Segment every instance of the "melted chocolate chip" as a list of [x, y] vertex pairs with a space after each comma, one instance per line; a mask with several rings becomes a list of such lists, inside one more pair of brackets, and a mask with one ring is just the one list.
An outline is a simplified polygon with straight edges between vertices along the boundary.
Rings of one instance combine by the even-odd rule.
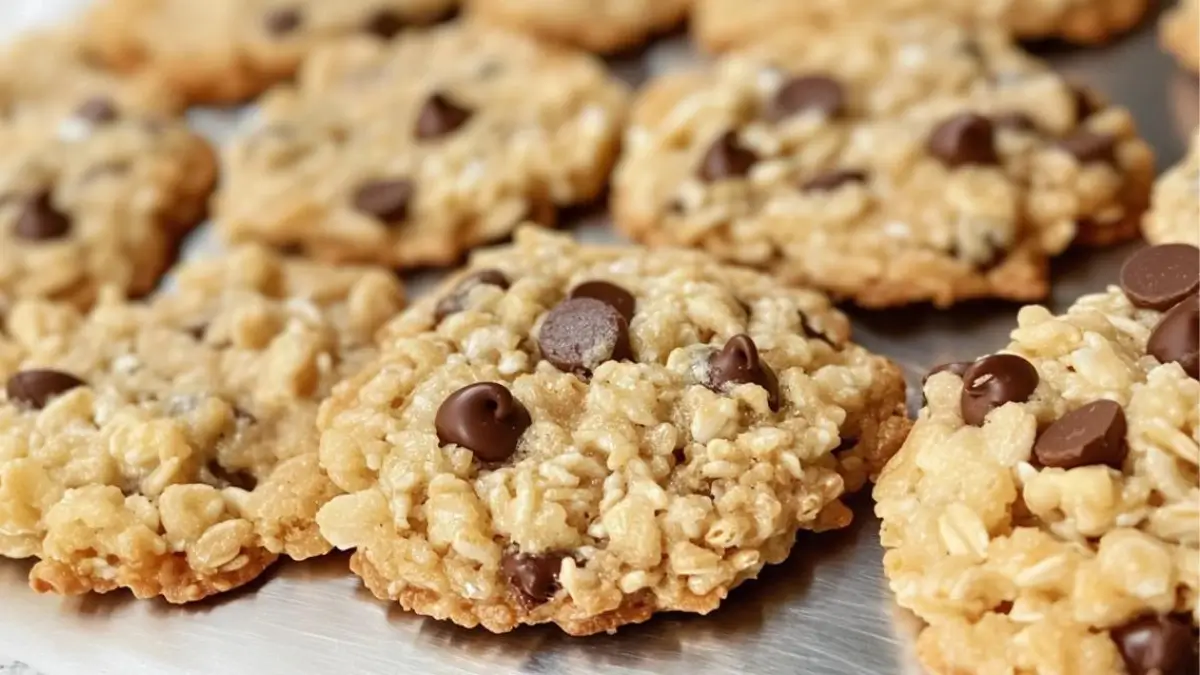
[[1058, 141], [1058, 147], [1070, 154], [1080, 163], [1084, 164], [1097, 162], [1112, 163], [1116, 161], [1115, 150], [1116, 146], [1114, 138], [1106, 134], [1101, 134], [1086, 129], [1082, 129]]
[[594, 280], [581, 283], [570, 291], [568, 298], [577, 298], [584, 297], [596, 299], [609, 305], [618, 311], [627, 322], [632, 321], [636, 306], [636, 301], [632, 294], [617, 285], [602, 280]]
[[1130, 675], [1196, 675], [1200, 668], [1197, 655], [1197, 636], [1189, 622], [1172, 617], [1151, 616], [1144, 616], [1122, 626], [1112, 629], [1110, 634], [1120, 653]]
[[419, 112], [414, 132], [416, 138], [426, 140], [438, 138], [452, 133], [468, 121], [472, 115], [471, 111], [457, 104], [441, 93], [435, 91], [425, 102]]
[[28, 240], [39, 241], [58, 239], [68, 234], [71, 228], [71, 223], [67, 215], [57, 210], [53, 204], [51, 194], [48, 190], [26, 199], [15, 224], [15, 233], [17, 237]]
[[1193, 294], [1179, 303], [1163, 315], [1149, 338], [1146, 351], [1162, 363], [1178, 363], [1187, 375], [1194, 379], [1200, 379], [1200, 296]]
[[1039, 383], [1038, 371], [1026, 359], [1010, 354], [998, 354], [985, 357], [973, 363], [964, 373], [960, 405], [963, 418], [966, 423], [975, 426], [982, 426], [988, 413], [1006, 403], [1027, 401]]
[[391, 9], [380, 9], [370, 16], [363, 26], [363, 30], [369, 34], [389, 41], [405, 28], [405, 22], [401, 16]]
[[363, 184], [353, 196], [352, 202], [355, 209], [386, 223], [401, 222], [407, 217], [408, 209], [414, 193], [414, 187], [411, 181], [404, 179], [374, 181]]
[[708, 363], [708, 376], [706, 386], [713, 391], [722, 392], [735, 385], [742, 384], [755, 384], [762, 387], [767, 391], [770, 408], [776, 412], [780, 407], [779, 388], [777, 377], [767, 364], [761, 360], [756, 345], [748, 335], [741, 334], [730, 338], [722, 349], [711, 356]]
[[464, 277], [454, 288], [451, 293], [441, 299], [435, 307], [434, 319], [439, 323], [448, 316], [464, 310], [464, 303], [471, 291], [479, 285], [491, 285], [506, 290], [510, 287], [510, 282], [506, 275], [496, 269], [484, 269]]
[[829, 118], [839, 116], [845, 109], [845, 93], [840, 83], [829, 77], [817, 75], [795, 77], [783, 85], [768, 105], [766, 115], [769, 120], [776, 122], [810, 111], [816, 111]]
[[110, 99], [99, 96], [88, 99], [76, 109], [75, 116], [94, 125], [106, 124], [117, 120], [119, 116], [118, 110]]
[[824, 192], [833, 191], [845, 185], [866, 183], [867, 175], [864, 171], [852, 170], [833, 170], [817, 176], [802, 184], [801, 189], [806, 192]]
[[732, 131], [727, 131], [716, 139], [706, 152], [702, 160], [698, 173], [700, 178], [706, 182], [714, 182], [726, 179], [745, 177], [758, 159], [754, 152], [744, 147], [739, 143], [736, 133]]
[[927, 148], [930, 153], [948, 167], [954, 168], [969, 165], [999, 165], [999, 158], [995, 148], [993, 123], [987, 118], [973, 113], [963, 113], [943, 121], [933, 130], [927, 143]]
[[297, 30], [303, 24], [303, 15], [298, 7], [278, 7], [268, 12], [263, 19], [264, 30], [271, 36], [279, 37], [287, 35]]
[[84, 381], [68, 373], [45, 369], [32, 369], [15, 373], [7, 380], [6, 391], [9, 401], [34, 409], [42, 409], [55, 397], [72, 389], [87, 385]]
[[1119, 469], [1125, 458], [1128, 450], [1125, 437], [1127, 429], [1126, 417], [1120, 405], [1110, 400], [1098, 400], [1072, 411], [1050, 425], [1037, 439], [1033, 448], [1033, 454], [1042, 466], [1069, 469], [1083, 466], [1104, 465]]
[[633, 360], [628, 331], [628, 323], [620, 311], [603, 301], [587, 297], [579, 297], [566, 300], [554, 308], [544, 319], [538, 335], [538, 344], [544, 358], [560, 370], [586, 376], [602, 363], [612, 360]]
[[1131, 303], [1138, 307], [1166, 311], [1200, 288], [1200, 249], [1191, 245], [1178, 243], [1153, 246], [1140, 250], [1127, 260], [1120, 272], [1120, 285]]
[[530, 414], [505, 386], [497, 383], [486, 382], [473, 384], [458, 390], [445, 399], [435, 415], [435, 426], [440, 443], [458, 445], [469, 450], [482, 462], [503, 462], [515, 453], [521, 436], [531, 423]]
[[506, 553], [501, 560], [501, 569], [511, 589], [517, 593], [518, 598], [527, 609], [543, 604], [551, 599], [559, 588], [558, 577], [562, 562], [566, 556], [558, 553], [551, 553], [540, 555], [529, 555], [517, 553]]

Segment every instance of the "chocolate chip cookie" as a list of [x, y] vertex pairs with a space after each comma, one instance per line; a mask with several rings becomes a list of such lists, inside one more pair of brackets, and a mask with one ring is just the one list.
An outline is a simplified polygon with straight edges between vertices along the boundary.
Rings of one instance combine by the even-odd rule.
[[1081, 44], [1093, 44], [1107, 41], [1135, 26], [1147, 12], [1151, 0], [999, 0], [984, 2], [973, 0], [756, 0], [695, 0], [692, 29], [698, 42], [710, 50], [722, 50], [753, 43], [775, 31], [800, 26], [822, 30], [866, 17], [888, 21], [919, 16], [940, 16], [966, 23], [1002, 27], [1020, 39], [1035, 40], [1053, 38]]
[[693, 0], [468, 0], [467, 5], [472, 15], [484, 21], [537, 36], [544, 39], [578, 46], [593, 52], [608, 53], [637, 46], [653, 35], [668, 30], [682, 22]]
[[1155, 184], [1152, 196], [1152, 205], [1143, 223], [1143, 231], [1146, 239], [1153, 243], [1182, 242], [1200, 246], [1200, 136], [1193, 138], [1188, 154], [1185, 159], [1162, 175]]
[[85, 21], [87, 47], [109, 66], [126, 71], [150, 73], [168, 83], [172, 89], [192, 103], [224, 103], [244, 100], [293, 75], [303, 58], [315, 48], [355, 34], [388, 40], [407, 28], [429, 24], [451, 14], [458, 0], [100, 0]]
[[707, 612], [716, 608], [733, 587], [787, 556], [797, 531], [844, 527], [852, 515], [839, 499], [878, 471], [907, 433], [902, 376], [895, 365], [849, 342], [849, 322], [817, 292], [783, 288], [759, 272], [724, 266], [697, 252], [591, 247], [532, 228], [518, 231], [515, 245], [476, 254], [472, 267], [382, 330], [383, 356], [338, 388], [321, 410], [321, 464], [346, 495], [335, 498], [317, 514], [321, 533], [340, 549], [355, 549], [351, 564], [374, 594], [423, 615], [502, 633], [523, 624], [554, 623], [573, 635], [612, 631], [661, 611]]
[[129, 588], [137, 597], [161, 596], [173, 603], [189, 602], [236, 587], [257, 576], [280, 555], [303, 559], [329, 550], [313, 521], [317, 508], [338, 492], [318, 468], [315, 420], [318, 404], [337, 380], [373, 356], [372, 335], [402, 304], [401, 288], [389, 271], [331, 267], [283, 259], [263, 249], [246, 247], [217, 260], [183, 266], [173, 291], [147, 302], [126, 302], [108, 295], [86, 314], [67, 304], [41, 300], [21, 301], [7, 314], [0, 340], [0, 374], [6, 389], [0, 396], [0, 556], [39, 559], [30, 572], [30, 584], [39, 591], [72, 594]]
[[297, 87], [275, 91], [262, 101], [259, 129], [234, 144], [226, 156], [227, 180], [218, 200], [219, 228], [228, 239], [261, 241], [300, 249], [310, 256], [327, 259], [368, 261], [400, 268], [452, 264], [473, 246], [508, 236], [526, 218], [552, 226], [558, 207], [590, 201], [602, 191], [616, 154], [627, 102], [627, 90], [590, 56], [539, 44], [530, 38], [476, 26], [452, 26], [410, 36], [389, 46], [373, 42], [348, 43], [317, 53], [307, 62]]
[[1081, 298], [1062, 316], [1033, 305], [1020, 311], [1011, 342], [1003, 352], [938, 370], [925, 382], [926, 405], [903, 448], [889, 464], [875, 489], [887, 577], [899, 603], [928, 622], [918, 639], [919, 658], [934, 673], [1056, 673], [1071, 675], [1194, 673], [1197, 665], [1197, 595], [1200, 590], [1200, 386], [1198, 382], [1200, 249], [1183, 243], [1141, 249], [1121, 269], [1121, 287]]
[[1164, 48], [1175, 56], [1180, 65], [1194, 72], [1200, 71], [1200, 0], [1182, 0], [1162, 18], [1160, 25], [1160, 39]]
[[779, 33], [749, 50], [725, 56], [709, 69], [664, 75], [643, 91], [635, 104], [622, 156], [614, 177], [613, 206], [617, 227], [641, 242], [701, 247], [724, 259], [768, 269], [786, 281], [813, 284], [870, 308], [929, 301], [943, 307], [975, 296], [1027, 300], [1047, 294], [1047, 260], [1076, 241], [1108, 244], [1134, 235], [1148, 199], [1153, 173], [1152, 151], [1137, 135], [1130, 114], [1066, 83], [1045, 65], [1020, 51], [1001, 31], [965, 29], [938, 18], [897, 22], [857, 24], [826, 32]]

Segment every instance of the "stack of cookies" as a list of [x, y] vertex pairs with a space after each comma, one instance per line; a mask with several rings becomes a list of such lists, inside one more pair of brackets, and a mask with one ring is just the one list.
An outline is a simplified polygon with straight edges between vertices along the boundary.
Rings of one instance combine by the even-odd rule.
[[[275, 562], [351, 549], [350, 567], [376, 597], [422, 615], [497, 632], [548, 622], [575, 636], [614, 630], [664, 611], [712, 612], [738, 584], [788, 557], [798, 532], [844, 528], [854, 515], [844, 500], [874, 483], [887, 574], [898, 603], [920, 616], [919, 658], [934, 673], [1189, 673], [1196, 662], [1200, 583], [1200, 217], [1198, 139], [1189, 156], [1155, 183], [1154, 156], [1126, 110], [1068, 81], [1019, 45], [1028, 38], [1099, 44], [1132, 28], [1147, 12], [1147, 0], [869, 2], [860, 0], [408, 0], [99, 0], [77, 23], [25, 34], [0, 52], [0, 514], [0, 556], [36, 559], [29, 581], [37, 591], [71, 594], [129, 589], [138, 597], [188, 603], [247, 584]], [[936, 369], [922, 384], [927, 401], [913, 425], [898, 365], [855, 344], [837, 301], [871, 310], [925, 303], [945, 310], [979, 297], [1032, 303], [1050, 293], [1049, 261], [1071, 247], [1113, 246], [1142, 234], [1153, 244], [1128, 260], [1118, 286], [1082, 298], [1064, 315], [1025, 306], [1005, 351]], [[695, 44], [715, 56], [694, 69], [660, 74], [633, 92], [598, 55], [632, 50], [690, 18]], [[191, 106], [247, 102], [255, 108], [233, 141], [215, 150], [180, 117]], [[549, 230], [603, 199], [626, 246], [595, 246]], [[1163, 21], [1163, 43], [1195, 68], [1198, 6], [1187, 0]], [[183, 240], [210, 212], [222, 252], [173, 266]], [[407, 307], [402, 274], [445, 269], [442, 285]]]

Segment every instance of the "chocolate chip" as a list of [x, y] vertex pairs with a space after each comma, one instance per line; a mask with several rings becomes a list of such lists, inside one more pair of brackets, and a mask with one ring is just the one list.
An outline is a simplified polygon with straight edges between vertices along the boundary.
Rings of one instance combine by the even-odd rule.
[[950, 372], [962, 378], [973, 363], [971, 362], [948, 362], [937, 366], [931, 369], [924, 377], [922, 381], [923, 385], [934, 375], [943, 372]]
[[119, 114], [117, 109], [111, 100], [105, 97], [97, 96], [87, 100], [76, 109], [75, 116], [95, 125], [110, 123], [118, 119]]
[[380, 9], [370, 16], [363, 27], [365, 32], [383, 39], [389, 40], [396, 36], [405, 26], [405, 22], [401, 16], [389, 9]]
[[1164, 311], [1174, 306], [1186, 297], [1200, 289], [1200, 249], [1192, 245], [1176, 243], [1148, 247], [1140, 250], [1126, 261], [1120, 272], [1120, 282], [1122, 289], [1132, 304], [1138, 307]]
[[245, 470], [229, 470], [224, 467], [214, 460], [208, 463], [207, 468], [212, 477], [223, 487], [230, 486], [242, 489], [248, 491], [254, 490], [257, 485], [257, 480], [252, 474]]
[[1042, 466], [1069, 469], [1083, 466], [1106, 465], [1120, 470], [1128, 450], [1125, 438], [1127, 428], [1126, 417], [1120, 405], [1115, 402], [1101, 399], [1087, 404], [1063, 416], [1048, 427], [1037, 439], [1033, 448], [1034, 455]]
[[1116, 162], [1115, 151], [1115, 139], [1107, 134], [1096, 133], [1086, 129], [1082, 129], [1058, 141], [1058, 147], [1075, 157], [1079, 163], [1105, 162], [1112, 163]]
[[833, 170], [814, 177], [803, 184], [800, 188], [806, 192], [822, 192], [835, 190], [845, 185], [853, 183], [865, 183], [868, 175], [863, 171], [853, 170]]
[[998, 354], [985, 357], [973, 363], [963, 374], [963, 386], [960, 402], [961, 413], [966, 424], [981, 427], [988, 413], [1010, 402], [1026, 402], [1040, 382], [1037, 370], [1026, 359], [1010, 354]]
[[974, 113], [962, 113], [944, 121], [933, 130], [927, 143], [927, 150], [945, 165], [952, 168], [968, 165], [999, 165], [999, 158], [995, 149], [993, 123], [987, 118]]
[[602, 363], [611, 360], [632, 360], [632, 351], [629, 340], [628, 323], [619, 310], [603, 301], [588, 297], [567, 299], [553, 309], [544, 320], [538, 335], [538, 343], [543, 357], [560, 370], [586, 376]]
[[745, 177], [758, 159], [755, 153], [740, 144], [734, 131], [727, 131], [717, 138], [705, 153], [699, 169], [699, 177], [706, 182], [714, 182], [725, 179]]
[[748, 335], [740, 334], [729, 339], [722, 350], [713, 354], [708, 361], [709, 370], [706, 386], [713, 391], [722, 392], [733, 385], [746, 383], [759, 385], [767, 391], [770, 408], [774, 411], [779, 410], [779, 386], [776, 376], [767, 364], [760, 359], [756, 345]]
[[399, 222], [406, 218], [410, 202], [413, 196], [414, 188], [412, 181], [404, 179], [374, 181], [363, 184], [353, 196], [353, 205], [357, 210], [386, 223]]
[[1188, 375], [1194, 379], [1200, 379], [1200, 296], [1193, 294], [1164, 314], [1150, 336], [1147, 345], [1147, 352], [1163, 363], [1178, 363]]
[[58, 239], [68, 234], [71, 228], [71, 223], [68, 217], [53, 206], [51, 192], [45, 191], [26, 199], [15, 223], [15, 233], [17, 237], [28, 240], [39, 241]]
[[54, 397], [78, 387], [87, 385], [84, 381], [70, 374], [59, 371], [43, 369], [32, 369], [15, 373], [7, 380], [6, 391], [9, 401], [34, 409], [43, 409]]
[[496, 269], [484, 269], [464, 277], [454, 288], [451, 292], [440, 300], [435, 307], [434, 319], [439, 323], [446, 317], [459, 312], [464, 308], [463, 304], [472, 289], [480, 285], [491, 285], [507, 290], [510, 286], [510, 282], [506, 275]]
[[486, 462], [501, 462], [512, 456], [516, 451], [521, 436], [531, 423], [530, 414], [505, 386], [497, 383], [485, 382], [469, 385], [454, 392], [440, 406], [435, 417], [435, 428], [441, 444], [456, 444], [469, 450], [480, 460]]
[[566, 555], [555, 553], [539, 555], [529, 555], [517, 553], [505, 553], [501, 562], [501, 569], [510, 587], [516, 592], [521, 603], [528, 609], [543, 604], [552, 598], [559, 588], [558, 577], [562, 562]]
[[768, 105], [766, 113], [768, 119], [775, 122], [809, 111], [817, 111], [827, 117], [836, 117], [844, 111], [845, 101], [845, 94], [841, 85], [835, 80], [825, 76], [812, 75], [793, 78], [783, 85]]
[[627, 322], [632, 321], [636, 306], [636, 301], [632, 294], [617, 285], [602, 280], [594, 280], [581, 283], [570, 291], [568, 298], [579, 298], [583, 297], [596, 299], [609, 305], [618, 311]]
[[1037, 124], [1030, 116], [1025, 113], [1017, 111], [1010, 111], [993, 114], [990, 118], [994, 126], [998, 128], [1027, 132], [1034, 132], [1038, 130]]
[[1130, 675], [1196, 675], [1198, 670], [1197, 651], [1197, 637], [1189, 621], [1151, 615], [1141, 617], [1129, 623], [1111, 630], [1110, 634], [1120, 653]]
[[263, 18], [263, 26], [267, 33], [273, 36], [283, 36], [291, 33], [300, 27], [303, 21], [303, 15], [298, 7], [279, 7], [268, 12]]
[[418, 114], [415, 130], [416, 138], [424, 140], [438, 138], [452, 133], [468, 121], [472, 115], [471, 111], [455, 103], [442, 93], [435, 92], [426, 100]]

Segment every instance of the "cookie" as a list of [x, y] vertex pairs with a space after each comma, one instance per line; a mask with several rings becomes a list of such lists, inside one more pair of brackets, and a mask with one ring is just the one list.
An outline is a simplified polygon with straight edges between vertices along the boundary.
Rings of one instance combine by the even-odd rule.
[[1152, 196], [1151, 208], [1143, 222], [1143, 232], [1147, 240], [1153, 243], [1182, 242], [1200, 246], [1200, 137], [1194, 137], [1187, 156], [1178, 164], [1162, 175], [1155, 184]]
[[637, 46], [653, 35], [669, 30], [683, 22], [693, 0], [551, 0], [468, 0], [470, 15], [486, 22], [531, 34], [543, 39], [574, 45], [593, 52], [612, 53]]
[[1194, 72], [1200, 72], [1200, 0], [1180, 0], [1177, 6], [1165, 15], [1160, 24], [1160, 40], [1164, 48], [1175, 56], [1180, 65]]
[[524, 218], [552, 226], [558, 208], [590, 201], [602, 191], [617, 151], [628, 91], [589, 56], [542, 45], [528, 38], [478, 27], [456, 25], [410, 36], [389, 46], [361, 40], [318, 52], [307, 63], [296, 88], [275, 91], [262, 101], [258, 129], [233, 145], [224, 159], [227, 181], [217, 201], [219, 229], [229, 239], [292, 247], [321, 259], [367, 261], [399, 268], [451, 264], [472, 247], [508, 236]]
[[968, 363], [947, 364], [928, 377], [923, 390], [928, 401], [903, 448], [888, 465], [875, 488], [886, 574], [899, 603], [929, 623], [917, 639], [919, 656], [932, 673], [1059, 673], [1063, 675], [1193, 673], [1196, 666], [1197, 595], [1200, 590], [1200, 384], [1198, 380], [1200, 252], [1194, 245], [1173, 244], [1140, 250], [1123, 266], [1120, 288], [1081, 298], [1062, 316], [1036, 306], [1023, 308], [1006, 350]]
[[1059, 39], [1078, 44], [1094, 44], [1107, 41], [1135, 26], [1147, 12], [1151, 0], [1001, 0], [990, 2], [975, 2], [968, 0], [759, 0], [750, 3], [737, 0], [695, 0], [692, 19], [692, 29], [695, 39], [706, 49], [718, 51], [752, 44], [780, 29], [790, 30], [800, 26], [823, 30], [868, 17], [890, 21], [919, 16], [940, 16], [966, 23], [1001, 27], [1023, 40]]
[[125, 71], [150, 73], [169, 84], [170, 88], [191, 103], [226, 103], [242, 101], [293, 75], [303, 58], [315, 48], [351, 35], [365, 35], [388, 40], [407, 28], [432, 23], [452, 13], [458, 0], [183, 0], [100, 0], [84, 21], [86, 47], [108, 66]]
[[769, 276], [722, 265], [696, 252], [588, 246], [532, 228], [519, 231], [513, 246], [477, 253], [470, 268], [382, 330], [383, 357], [338, 388], [321, 410], [321, 464], [344, 494], [317, 513], [321, 533], [339, 549], [355, 549], [351, 565], [374, 594], [423, 615], [502, 633], [523, 624], [552, 623], [581, 636], [644, 621], [657, 611], [711, 612], [737, 584], [787, 557], [797, 531], [844, 527], [852, 515], [839, 499], [879, 470], [907, 433], [903, 379], [896, 365], [849, 342], [849, 322], [815, 291], [780, 288]]
[[970, 298], [1038, 299], [1047, 293], [1047, 260], [1076, 241], [1103, 245], [1133, 236], [1145, 208], [1153, 176], [1152, 150], [1137, 136], [1131, 115], [1067, 84], [1044, 64], [1021, 52], [1001, 31], [965, 29], [937, 18], [887, 23], [856, 24], [824, 33], [779, 33], [750, 50], [725, 56], [709, 69], [665, 75], [649, 85], [635, 102], [621, 160], [615, 172], [612, 205], [618, 228], [643, 243], [697, 246], [728, 260], [768, 269], [786, 281], [813, 284], [869, 308], [928, 301], [942, 307]]
[[173, 603], [191, 602], [247, 583], [283, 554], [300, 560], [329, 550], [313, 522], [317, 507], [338, 492], [318, 469], [315, 419], [318, 405], [336, 380], [371, 358], [373, 331], [399, 309], [402, 298], [399, 284], [388, 271], [329, 267], [283, 259], [262, 249], [247, 247], [219, 259], [182, 267], [175, 290], [144, 304], [107, 297], [88, 313], [50, 301], [23, 301], [11, 309], [0, 342], [0, 372], [6, 387], [0, 398], [0, 556], [37, 559], [29, 578], [37, 591], [73, 594], [129, 588], [138, 598], [161, 596]]

